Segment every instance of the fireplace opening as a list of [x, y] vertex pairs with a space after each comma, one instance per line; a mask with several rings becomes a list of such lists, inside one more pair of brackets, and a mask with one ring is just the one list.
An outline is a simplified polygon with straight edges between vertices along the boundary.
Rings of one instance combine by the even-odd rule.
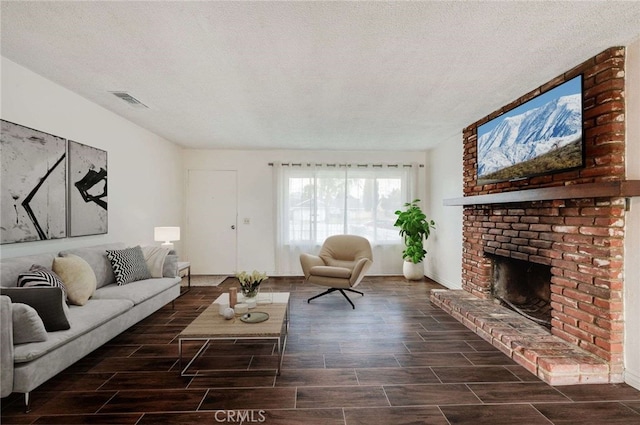
[[505, 306], [515, 311], [533, 321], [550, 329], [551, 325], [551, 308], [550, 304], [551, 294], [551, 270], [550, 266], [504, 257], [492, 255], [493, 267], [492, 296]]

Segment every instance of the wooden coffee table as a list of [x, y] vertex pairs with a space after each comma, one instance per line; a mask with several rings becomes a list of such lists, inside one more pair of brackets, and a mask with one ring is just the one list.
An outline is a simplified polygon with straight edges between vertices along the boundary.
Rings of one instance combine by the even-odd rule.
[[[270, 303], [264, 304], [267, 300], [259, 297], [259, 304], [248, 312], [265, 312], [269, 314], [268, 320], [258, 323], [246, 323], [240, 320], [240, 315], [236, 315], [235, 319], [227, 320], [219, 313], [219, 303], [228, 303], [228, 294], [222, 294], [189, 325], [178, 335], [180, 376], [201, 376], [203, 371], [192, 373], [186, 372], [212, 341], [221, 340], [277, 340], [279, 358], [276, 372], [279, 376], [282, 366], [283, 356], [286, 346], [289, 324], [289, 292], [279, 292], [267, 294], [261, 294], [260, 297], [269, 297]], [[182, 367], [183, 357], [183, 343], [190, 341], [203, 341], [203, 345], [189, 361], [184, 368]]]

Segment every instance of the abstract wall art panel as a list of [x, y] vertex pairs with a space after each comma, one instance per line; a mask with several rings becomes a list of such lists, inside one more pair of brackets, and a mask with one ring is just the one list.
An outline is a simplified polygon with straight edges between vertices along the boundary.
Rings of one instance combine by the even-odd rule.
[[107, 152], [96, 148], [69, 140], [68, 144], [69, 166], [69, 220], [70, 228], [69, 235], [73, 237], [89, 235], [104, 234], [108, 232], [107, 177]]
[[0, 120], [1, 127], [0, 138], [0, 210], [1, 244], [63, 238], [67, 236], [66, 223], [66, 140], [62, 138], [6, 121]]

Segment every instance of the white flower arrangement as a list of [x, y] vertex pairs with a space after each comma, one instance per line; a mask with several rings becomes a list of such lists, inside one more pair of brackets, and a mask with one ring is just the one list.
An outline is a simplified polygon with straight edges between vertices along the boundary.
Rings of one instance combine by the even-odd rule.
[[256, 296], [260, 285], [264, 280], [268, 279], [267, 273], [262, 273], [255, 270], [250, 274], [245, 271], [236, 274], [236, 278], [239, 280], [241, 288], [243, 295], [251, 297]]

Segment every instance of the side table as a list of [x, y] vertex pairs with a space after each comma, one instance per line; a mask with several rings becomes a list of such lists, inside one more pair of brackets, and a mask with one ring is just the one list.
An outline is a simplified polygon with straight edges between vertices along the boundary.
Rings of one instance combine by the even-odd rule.
[[187, 275], [188, 285], [187, 289], [183, 291], [181, 291], [181, 294], [185, 293], [189, 291], [191, 287], [191, 269], [190, 262], [178, 262], [177, 266], [178, 270], [178, 276], [182, 277], [182, 273], [186, 271]]

